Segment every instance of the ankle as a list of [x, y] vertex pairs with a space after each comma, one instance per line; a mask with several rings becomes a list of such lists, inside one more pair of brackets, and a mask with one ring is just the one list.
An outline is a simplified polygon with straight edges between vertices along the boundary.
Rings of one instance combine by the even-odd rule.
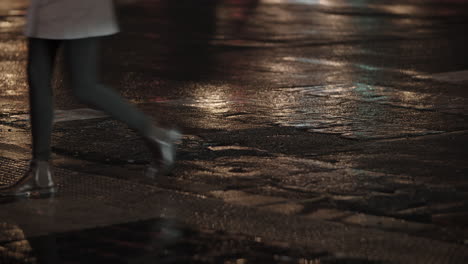
[[145, 137], [154, 139], [158, 141], [167, 141], [167, 130], [163, 128], [159, 127], [155, 125], [151, 125], [147, 130], [143, 137]]

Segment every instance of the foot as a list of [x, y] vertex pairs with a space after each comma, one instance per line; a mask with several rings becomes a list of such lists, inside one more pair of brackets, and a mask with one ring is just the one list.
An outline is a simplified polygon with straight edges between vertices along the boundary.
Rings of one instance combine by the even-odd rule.
[[17, 182], [14, 185], [2, 188], [0, 188], [0, 197], [22, 197], [40, 196], [38, 197], [50, 196], [56, 192], [56, 188], [53, 181], [52, 177], [52, 173], [48, 161], [41, 161], [31, 160], [29, 169], [23, 177]]
[[176, 150], [176, 145], [181, 138], [182, 138], [182, 134], [177, 130], [173, 129], [165, 130], [159, 129], [157, 134], [152, 135], [144, 138], [149, 148], [153, 155], [153, 161], [150, 165], [145, 172], [145, 175], [151, 178], [161, 174], [167, 174], [170, 170], [175, 162]]

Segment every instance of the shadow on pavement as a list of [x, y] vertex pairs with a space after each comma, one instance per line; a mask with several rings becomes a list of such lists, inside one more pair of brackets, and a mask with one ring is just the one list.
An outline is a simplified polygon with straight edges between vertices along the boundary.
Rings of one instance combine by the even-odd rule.
[[[55, 218], [57, 200], [49, 198], [33, 203], [27, 200], [17, 201], [15, 208], [19, 214], [29, 214], [30, 220], [21, 219], [21, 224], [14, 222], [15, 212], [12, 212], [12, 219], [1, 219], [0, 224], [0, 246], [1, 250], [0, 259], [2, 264], [34, 263], [46, 264], [65, 263], [257, 263], [305, 263], [317, 259], [323, 259], [327, 263], [342, 263], [340, 262], [328, 262], [329, 254], [325, 252], [313, 253], [300, 249], [290, 249], [287, 245], [272, 241], [269, 245], [263, 243], [260, 238], [231, 235], [221, 232], [210, 230], [196, 231], [172, 219], [158, 218], [147, 220], [83, 230], [58, 233], [48, 233], [52, 225], [60, 225]], [[70, 219], [76, 222], [80, 219]]]

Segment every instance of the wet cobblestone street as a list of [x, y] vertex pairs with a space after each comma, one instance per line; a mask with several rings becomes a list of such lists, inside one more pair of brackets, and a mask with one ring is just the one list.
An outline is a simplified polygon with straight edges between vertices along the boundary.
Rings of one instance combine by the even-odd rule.
[[[112, 86], [140, 109], [165, 126], [178, 126], [184, 133], [175, 168], [169, 175], [154, 180], [145, 178], [142, 172], [152, 157], [139, 136], [123, 124], [80, 103], [72, 96], [62, 69], [58, 66], [53, 83], [56, 117], [52, 139], [53, 163], [60, 192], [51, 199], [0, 200], [0, 263], [215, 263], [234, 264], [293, 263], [297, 264], [326, 263], [468, 263], [468, 168], [466, 160], [468, 153], [468, 37], [465, 32], [468, 24], [468, 2], [453, 0], [369, 1], [239, 0], [199, 1], [141, 0], [118, 8], [122, 33], [105, 39], [102, 44], [102, 81]], [[27, 54], [26, 40], [22, 33], [27, 0], [2, 0], [0, 9], [0, 186], [8, 186], [17, 181], [26, 170], [31, 150], [27, 84], [25, 74]]]

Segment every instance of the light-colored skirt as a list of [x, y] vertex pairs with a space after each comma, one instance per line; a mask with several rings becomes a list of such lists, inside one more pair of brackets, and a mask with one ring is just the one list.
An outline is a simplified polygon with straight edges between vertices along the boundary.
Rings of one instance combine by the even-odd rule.
[[28, 11], [25, 35], [29, 37], [48, 39], [75, 39], [109, 35], [117, 33], [119, 29], [117, 25], [113, 0], [30, 0], [31, 2]]

